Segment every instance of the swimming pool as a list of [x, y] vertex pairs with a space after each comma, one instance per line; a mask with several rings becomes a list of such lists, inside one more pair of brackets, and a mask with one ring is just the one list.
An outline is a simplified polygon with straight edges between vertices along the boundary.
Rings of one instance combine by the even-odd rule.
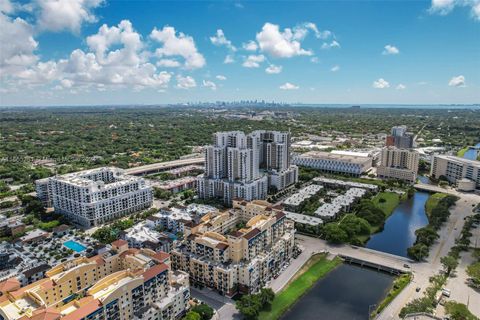
[[81, 252], [87, 249], [86, 248], [84, 245], [83, 245], [75, 241], [71, 240], [64, 242], [63, 245], [68, 248], [76, 252]]

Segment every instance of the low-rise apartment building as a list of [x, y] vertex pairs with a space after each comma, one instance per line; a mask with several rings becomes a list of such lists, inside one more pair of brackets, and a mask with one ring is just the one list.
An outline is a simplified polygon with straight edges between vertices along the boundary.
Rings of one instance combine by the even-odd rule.
[[232, 209], [221, 212], [210, 213], [204, 216], [199, 224], [192, 223], [185, 227], [186, 242], [171, 252], [172, 266], [174, 270], [182, 270], [190, 274], [191, 281], [214, 289], [221, 293], [232, 297], [239, 292], [244, 293], [250, 293], [258, 291], [275, 273], [279, 271], [282, 265], [291, 258], [294, 247], [294, 232], [293, 221], [288, 220], [284, 212], [264, 201], [259, 200], [250, 202], [239, 200], [234, 200]]
[[303, 154], [293, 157], [293, 163], [298, 166], [309, 167], [329, 173], [341, 173], [353, 176], [359, 176], [372, 168], [372, 157], [363, 157], [348, 155], [316, 151], [311, 151]]

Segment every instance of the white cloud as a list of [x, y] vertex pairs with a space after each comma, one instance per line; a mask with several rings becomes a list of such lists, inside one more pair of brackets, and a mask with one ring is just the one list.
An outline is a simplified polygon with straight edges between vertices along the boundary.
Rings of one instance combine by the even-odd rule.
[[338, 41], [334, 40], [333, 39], [330, 43], [324, 42], [321, 47], [323, 49], [340, 48], [340, 45]]
[[180, 65], [182, 64], [178, 61], [174, 59], [161, 59], [156, 62], [157, 67], [158, 66], [163, 67], [167, 67], [174, 68], [182, 66]]
[[91, 11], [103, 4], [103, 0], [36, 0], [35, 4], [39, 6], [38, 24], [41, 29], [57, 32], [67, 30], [77, 33], [80, 31], [83, 22], [92, 23], [97, 21], [96, 17]]
[[335, 72], [339, 71], [340, 70], [340, 66], [338, 65], [333, 66], [330, 70], [330, 71]]
[[271, 64], [265, 70], [266, 73], [269, 74], [277, 74], [281, 72], [282, 70], [282, 66], [279, 66]]
[[216, 79], [223, 81], [227, 80], [227, 77], [223, 75], [218, 75], [217, 74]]
[[406, 88], [406, 86], [402, 84], [398, 84], [396, 87], [396, 90], [405, 90]]
[[465, 77], [462, 75], [458, 75], [460, 76], [452, 77], [448, 84], [449, 86], [458, 87], [464, 87], [466, 86]]
[[[0, 33], [0, 41], [1, 45], [0, 54], [0, 76], [14, 74], [22, 70], [27, 66], [33, 65], [38, 59], [35, 53], [39, 43], [34, 39], [33, 35], [34, 31], [32, 26], [28, 24], [25, 20], [18, 18], [13, 19], [0, 12], [0, 25], [2, 26], [2, 30]], [[3, 8], [7, 8], [7, 4], [3, 4]]]
[[273, 57], [284, 58], [289, 58], [295, 56], [305, 55], [309, 56], [313, 54], [312, 51], [303, 49], [299, 40], [300, 34], [297, 33], [296, 38], [290, 28], [286, 28], [282, 33], [277, 25], [269, 23], [265, 23], [261, 31], [256, 35], [256, 39], [259, 45], [261, 51], [267, 53]]
[[310, 22], [306, 22], [304, 23], [299, 25], [293, 28], [293, 39], [298, 40], [302, 40], [307, 36], [310, 31], [312, 31], [317, 39], [327, 39], [333, 35], [331, 31], [327, 30], [321, 31], [318, 28], [315, 23]]
[[299, 86], [297, 86], [289, 82], [286, 82], [286, 83], [280, 86], [279, 88], [283, 90], [295, 90], [299, 89]]
[[249, 55], [242, 65], [243, 66], [247, 68], [258, 68], [263, 61], [265, 60], [265, 56], [263, 55]]
[[242, 46], [243, 48], [244, 49], [248, 51], [256, 51], [258, 48], [258, 46], [256, 42], [252, 40], [248, 42], [243, 44]]
[[141, 41], [141, 37], [133, 28], [129, 20], [123, 20], [116, 26], [103, 25], [96, 34], [89, 36], [86, 40], [88, 51], [76, 49], [67, 58], [54, 61], [36, 62], [7, 75], [15, 85], [45, 85], [49, 84], [56, 85], [60, 83], [61, 87], [70, 88], [74, 91], [87, 90], [91, 87], [101, 90], [113, 87], [124, 87], [129, 86], [137, 90], [148, 87], [159, 89], [167, 87], [172, 75], [171, 73], [157, 70], [155, 66], [147, 60], [143, 45]]
[[202, 54], [199, 53], [195, 45], [193, 38], [179, 31], [178, 37], [174, 28], [166, 25], [161, 31], [156, 28], [151, 32], [150, 37], [164, 46], [156, 49], [155, 54], [160, 58], [177, 56], [181, 56], [185, 61], [183, 66], [187, 69], [193, 69], [202, 68], [206, 63], [205, 59]]
[[15, 6], [9, 1], [11, 0], [0, 0], [0, 11], [1, 13], [10, 14], [14, 12], [15, 8]]
[[211, 88], [210, 89], [215, 91], [217, 88], [216, 84], [214, 82], [207, 80], [203, 80], [203, 86], [207, 88]]
[[319, 63], [320, 61], [318, 57], [313, 57], [309, 60], [313, 63]]
[[231, 41], [226, 38], [222, 29], [218, 29], [216, 32], [216, 35], [210, 37], [210, 39], [211, 43], [217, 46], [224, 46], [233, 51], [237, 51], [236, 50], [235, 46], [232, 45]]
[[389, 82], [388, 82], [382, 78], [379, 78], [379, 79], [373, 82], [372, 87], [378, 89], [382, 89], [389, 88], [390, 86]]
[[190, 76], [186, 76], [184, 77], [180, 75], [177, 75], [176, 80], [177, 80], [177, 84], [176, 87], [180, 89], [187, 89], [193, 88], [197, 86], [195, 79]]
[[400, 53], [398, 52], [400, 52], [398, 48], [389, 44], [384, 47], [384, 51], [381, 53], [384, 55], [395, 55]]
[[225, 58], [223, 63], [226, 64], [231, 64], [235, 62], [235, 60], [233, 56], [231, 55], [227, 55]]
[[432, 14], [448, 15], [455, 7], [470, 7], [471, 16], [476, 20], [480, 21], [480, 0], [432, 0], [431, 5], [429, 12]]

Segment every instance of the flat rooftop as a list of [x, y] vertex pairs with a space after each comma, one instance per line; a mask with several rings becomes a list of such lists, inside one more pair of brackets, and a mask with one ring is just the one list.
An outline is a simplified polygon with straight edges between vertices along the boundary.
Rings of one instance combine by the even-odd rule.
[[298, 157], [303, 158], [307, 158], [324, 160], [328, 160], [345, 162], [357, 164], [364, 164], [371, 161], [371, 158], [367, 157], [363, 157], [342, 154], [338, 154], [326, 152], [318, 151], [310, 151], [305, 153], [298, 156]]

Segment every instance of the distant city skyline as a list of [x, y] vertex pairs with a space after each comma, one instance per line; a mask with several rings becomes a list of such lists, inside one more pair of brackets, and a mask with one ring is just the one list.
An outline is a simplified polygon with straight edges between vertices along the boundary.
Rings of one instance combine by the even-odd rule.
[[480, 2], [476, 0], [444, 0], [397, 2], [309, 1], [305, 2], [203, 1], [194, 2], [79, 0], [0, 0], [0, 21], [2, 25], [0, 59], [0, 106], [170, 104], [174, 103], [255, 100], [283, 103], [328, 104], [480, 104]]

